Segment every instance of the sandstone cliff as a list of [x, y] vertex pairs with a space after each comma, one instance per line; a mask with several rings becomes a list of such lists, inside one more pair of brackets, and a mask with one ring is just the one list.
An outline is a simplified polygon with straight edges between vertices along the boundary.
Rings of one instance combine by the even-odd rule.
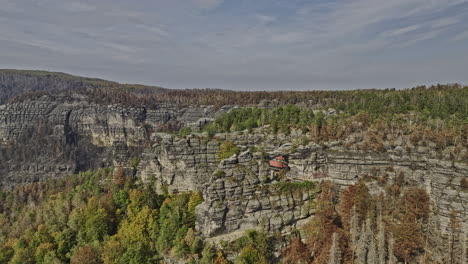
[[[94, 104], [83, 94], [43, 95], [37, 99], [0, 105], [0, 187], [8, 187], [16, 184], [42, 180], [48, 177], [58, 177], [78, 171], [96, 167], [117, 166], [130, 167], [129, 160], [134, 157], [140, 157], [141, 161], [134, 172], [136, 176], [147, 182], [154, 181], [161, 191], [166, 187], [170, 192], [187, 191], [201, 191], [205, 201], [197, 209], [197, 229], [206, 237], [213, 237], [261, 226], [271, 231], [287, 231], [300, 224], [302, 220], [313, 215], [314, 188], [296, 188], [288, 190], [281, 189], [279, 183], [330, 180], [341, 186], [353, 184], [362, 178], [366, 180], [374, 193], [382, 191], [381, 182], [404, 181], [408, 184], [426, 188], [432, 199], [443, 228], [447, 227], [450, 210], [458, 210], [463, 221], [468, 224], [468, 193], [461, 183], [468, 175], [468, 165], [450, 160], [447, 150], [435, 151], [430, 144], [426, 147], [414, 146], [403, 136], [390, 137], [385, 143], [385, 151], [377, 152], [356, 150], [345, 146], [356, 143], [354, 135], [343, 142], [315, 143], [307, 141], [308, 135], [294, 130], [291, 135], [275, 134], [260, 129], [250, 133], [239, 132], [227, 134], [218, 134], [213, 137], [203, 134], [180, 137], [166, 133], [156, 132], [171, 123], [179, 123], [196, 129], [220, 113], [228, 111], [231, 107], [217, 109], [211, 106], [199, 106], [159, 105], [155, 107]], [[268, 168], [268, 159], [279, 154], [287, 156], [290, 170], [282, 176]], [[231, 141], [240, 148], [241, 154], [222, 160], [218, 159], [219, 145], [225, 141]]]
[[[145, 150], [137, 175], [144, 180], [153, 177], [159, 186], [165, 185], [172, 191], [202, 190], [205, 201], [197, 210], [199, 229], [205, 236], [209, 237], [247, 229], [262, 225], [268, 230], [275, 231], [284, 230], [292, 227], [300, 220], [312, 215], [313, 211], [309, 203], [314, 194], [308, 189], [296, 191], [296, 193], [278, 193], [275, 184], [279, 181], [290, 181], [294, 182], [330, 180], [343, 187], [355, 183], [360, 179], [366, 180], [372, 192], [377, 193], [384, 190], [382, 186], [384, 182], [404, 181], [408, 186], [417, 186], [425, 188], [431, 196], [437, 213], [440, 217], [443, 230], [447, 227], [451, 210], [458, 210], [464, 222], [468, 222], [468, 191], [461, 186], [462, 179], [467, 176], [468, 168], [467, 164], [432, 158], [429, 153], [408, 153], [397, 146], [383, 153], [366, 152], [349, 150], [336, 143], [318, 145], [314, 143], [293, 147], [289, 142], [296, 142], [295, 136], [232, 133], [227, 135], [219, 135], [212, 139], [193, 136], [182, 138], [167, 135], [158, 138], [159, 142]], [[290, 169], [281, 180], [277, 178], [265, 159], [265, 154], [269, 157], [279, 154], [287, 156]], [[234, 142], [245, 152], [220, 162], [216, 156], [220, 143], [226, 140]], [[251, 153], [247, 150], [254, 146], [261, 146], [266, 152]]]

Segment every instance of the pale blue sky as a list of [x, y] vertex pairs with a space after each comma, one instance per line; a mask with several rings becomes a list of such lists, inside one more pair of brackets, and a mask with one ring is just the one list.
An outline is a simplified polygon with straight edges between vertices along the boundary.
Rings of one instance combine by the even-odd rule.
[[245, 90], [272, 90], [383, 88], [390, 87], [402, 88], [422, 84], [455, 82], [468, 83], [468, 0], [251, 0], [16, 0], [0, 0], [0, 68], [38, 69], [68, 72], [74, 74], [126, 82], [158, 85], [170, 88], [219, 88]]

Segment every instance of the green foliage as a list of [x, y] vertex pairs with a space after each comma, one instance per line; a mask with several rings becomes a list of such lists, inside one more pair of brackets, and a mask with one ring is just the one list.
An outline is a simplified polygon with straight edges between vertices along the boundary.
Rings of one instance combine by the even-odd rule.
[[[288, 133], [292, 127], [301, 129], [306, 131], [315, 128], [319, 134], [326, 125], [332, 125], [332, 129], [337, 129], [338, 125], [353, 116], [364, 127], [383, 120], [393, 123], [402, 118], [411, 119], [412, 124], [418, 123], [429, 126], [461, 127], [468, 123], [468, 87], [463, 87], [456, 85], [440, 85], [429, 87], [417, 87], [413, 89], [399, 90], [392, 89], [380, 90], [368, 90], [321, 92], [316, 92], [315, 99], [311, 93], [304, 92], [281, 94], [272, 94], [268, 95], [280, 101], [284, 103], [294, 103], [307, 102], [306, 98], [315, 105], [323, 105], [321, 109], [315, 113], [310, 109], [291, 104], [280, 106], [273, 109], [263, 108], [253, 108], [247, 107], [235, 109], [217, 117], [215, 121], [206, 125], [202, 130], [211, 133], [221, 133], [246, 130], [269, 125], [274, 132]], [[323, 111], [331, 107], [338, 111], [338, 115], [326, 116]]]
[[229, 141], [224, 141], [220, 146], [220, 148], [218, 154], [218, 158], [221, 160], [226, 159], [230, 157], [235, 154], [239, 154], [240, 153], [240, 149], [233, 143]]
[[234, 242], [233, 246], [236, 251], [240, 250], [239, 256], [235, 259], [234, 263], [244, 264], [263, 263], [268, 263], [268, 260], [271, 258], [273, 249], [273, 240], [271, 236], [264, 232], [259, 232], [254, 230], [246, 231], [245, 236], [239, 239]]
[[8, 263], [9, 261], [13, 256], [15, 252], [15, 250], [9, 246], [0, 244], [0, 263]]
[[211, 244], [206, 244], [202, 251], [202, 257], [200, 260], [200, 264], [212, 264], [214, 259], [216, 255], [216, 253]]
[[[15, 190], [3, 192], [1, 197], [11, 197], [17, 201], [3, 203], [0, 214], [0, 236], [0, 263], [64, 263], [159, 263], [161, 255], [168, 254], [184, 259], [191, 255], [202, 258], [203, 241], [194, 233], [195, 221], [195, 207], [203, 201], [201, 194], [197, 192], [162, 196], [157, 194], [151, 185], [139, 185], [127, 180], [123, 186], [115, 183], [111, 168], [89, 171], [58, 180], [50, 180], [46, 183], [36, 183], [29, 186], [19, 186]], [[36, 203], [33, 207], [29, 203]], [[25, 199], [21, 195], [29, 198]]]
[[181, 128], [178, 132], [178, 135], [182, 137], [184, 137], [191, 134], [192, 133], [192, 129], [189, 127], [185, 127]]
[[135, 157], [131, 159], [130, 162], [131, 166], [135, 169], [138, 167], [141, 161], [140, 157]]
[[314, 114], [312, 110], [308, 109], [302, 109], [295, 105], [287, 105], [285, 106], [277, 107], [272, 110], [256, 108], [246, 108], [234, 109], [229, 112], [218, 117], [216, 119], [213, 123], [206, 125], [203, 130], [207, 132], [226, 132], [241, 131], [246, 129], [251, 130], [251, 129], [270, 124], [275, 132], [279, 130], [288, 134], [290, 125], [304, 128], [314, 120]]
[[102, 241], [105, 236], [109, 235], [113, 228], [112, 224], [113, 220], [104, 208], [100, 207], [95, 198], [91, 198], [85, 208], [81, 208], [75, 209], [72, 213], [69, 221], [69, 225], [73, 230], [77, 232], [77, 240], [79, 245], [83, 245], [97, 241]]
[[225, 176], [225, 172], [222, 170], [218, 170], [213, 174], [218, 178], [220, 178]]
[[112, 198], [115, 205], [123, 211], [127, 206], [130, 202], [129, 198], [128, 193], [126, 190], [120, 189], [122, 190], [114, 190], [116, 191], [112, 193]]

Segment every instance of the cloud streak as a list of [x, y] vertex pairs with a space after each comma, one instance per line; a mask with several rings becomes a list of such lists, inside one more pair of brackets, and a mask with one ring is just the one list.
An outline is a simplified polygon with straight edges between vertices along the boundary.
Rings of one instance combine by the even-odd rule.
[[[468, 39], [466, 31], [468, 24], [468, 1], [456, 0], [336, 0], [326, 1], [280, 0], [234, 1], [212, 0], [144, 0], [136, 2], [127, 0], [103, 0], [97, 1], [75, 0], [66, 1], [52, 0], [35, 1], [17, 0], [0, 0], [0, 68], [42, 68], [113, 79], [124, 82], [140, 82], [177, 88], [210, 87], [237, 89], [338, 89], [381, 87], [406, 87], [421, 83], [452, 81], [468, 82], [466, 74], [456, 75], [460, 67], [468, 67], [466, 58]], [[415, 74], [412, 68], [419, 65], [426, 70]], [[389, 65], [398, 68], [394, 73]]]

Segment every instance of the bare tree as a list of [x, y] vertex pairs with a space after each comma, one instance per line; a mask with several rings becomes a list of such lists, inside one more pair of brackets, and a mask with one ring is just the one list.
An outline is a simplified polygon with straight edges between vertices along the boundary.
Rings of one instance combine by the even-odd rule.
[[340, 264], [341, 262], [341, 255], [342, 255], [338, 240], [337, 239], [337, 233], [334, 233], [333, 236], [332, 244], [330, 249], [329, 262], [327, 263], [332, 264]]
[[367, 232], [365, 224], [363, 222], [361, 230], [362, 231], [357, 242], [356, 249], [356, 262], [354, 263], [361, 264], [366, 264], [367, 248], [368, 243], [367, 238], [368, 237], [366, 233]]
[[376, 238], [377, 240], [378, 264], [385, 264], [386, 255], [385, 240], [385, 226], [383, 220], [382, 214], [380, 212], [378, 219], [378, 225], [379, 231]]
[[356, 206], [353, 206], [352, 216], [350, 220], [350, 231], [351, 241], [352, 257], [353, 262], [354, 260], [355, 254], [359, 236], [359, 223], [358, 216], [356, 210]]
[[461, 239], [460, 240], [461, 248], [461, 252], [460, 263], [463, 264], [468, 263], [467, 249], [468, 237], [468, 232], [467, 228], [464, 228], [464, 231]]
[[389, 234], [388, 243], [388, 264], [397, 264], [397, 259], [394, 254], [394, 251], [395, 241], [392, 233]]
[[365, 233], [367, 237], [368, 246], [367, 259], [367, 264], [376, 264], [378, 259], [376, 245], [375, 240], [374, 233], [372, 229], [371, 222], [369, 216], [366, 220], [366, 228]]

